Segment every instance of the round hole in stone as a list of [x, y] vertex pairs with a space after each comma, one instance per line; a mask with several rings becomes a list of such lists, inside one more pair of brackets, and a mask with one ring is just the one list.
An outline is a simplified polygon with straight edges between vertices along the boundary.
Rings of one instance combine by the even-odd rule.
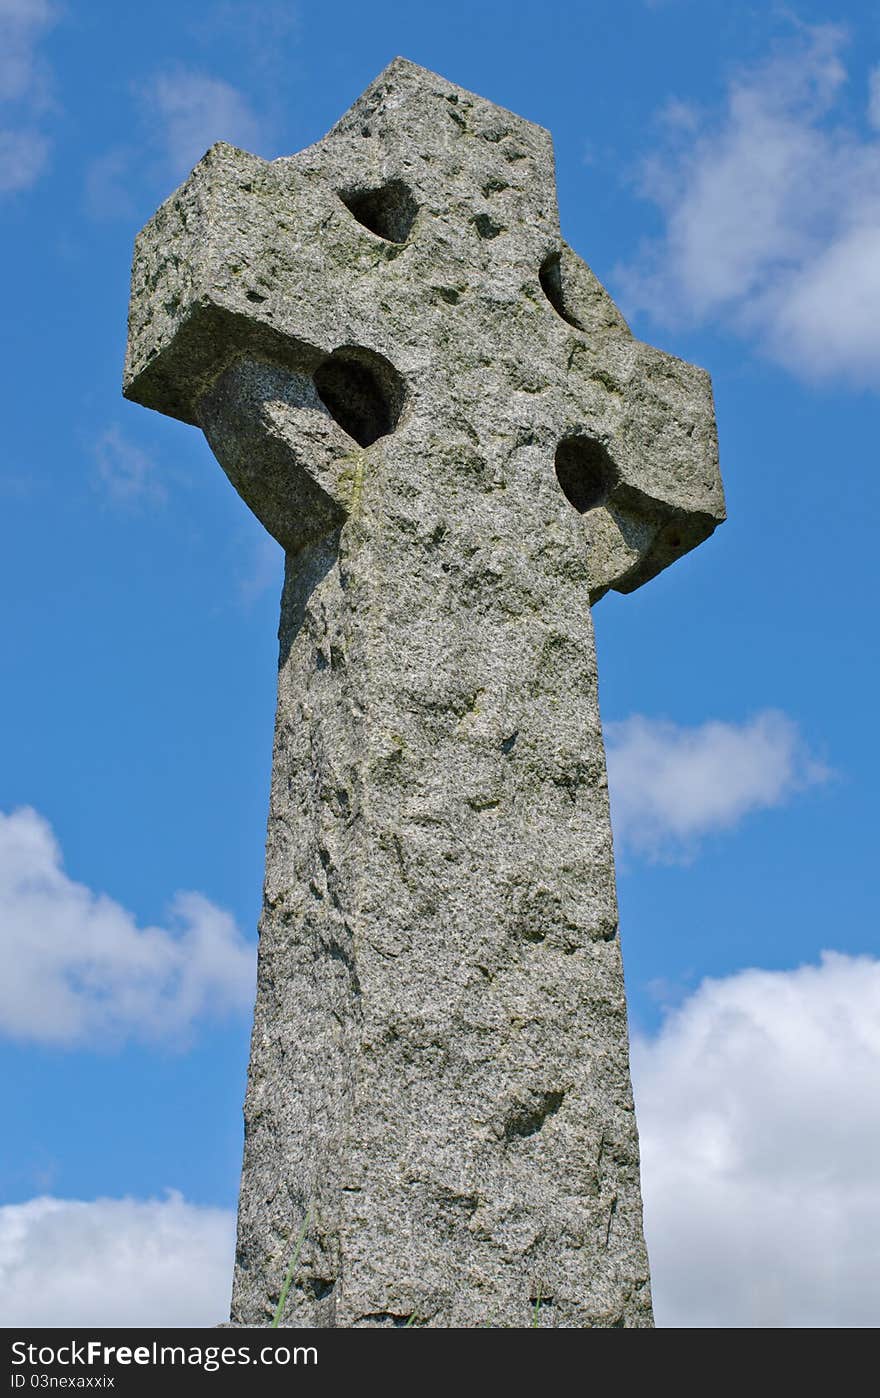
[[580, 330], [584, 328], [582, 323], [577, 317], [567, 301], [560, 252], [554, 252], [545, 259], [539, 271], [539, 279], [541, 287], [550, 304], [558, 315], [571, 326]]
[[556, 474], [565, 496], [579, 513], [584, 513], [605, 503], [617, 481], [617, 471], [605, 446], [597, 440], [586, 435], [564, 437], [557, 449], [555, 459]]
[[399, 420], [405, 397], [405, 383], [392, 364], [382, 356], [361, 347], [345, 346], [333, 351], [316, 370], [313, 377], [317, 393], [331, 415], [347, 434], [364, 447], [393, 431]]
[[388, 241], [402, 244], [407, 241], [418, 211], [418, 205], [408, 186], [402, 180], [393, 180], [381, 186], [370, 189], [358, 189], [341, 192], [339, 197], [359, 223], [378, 236]]

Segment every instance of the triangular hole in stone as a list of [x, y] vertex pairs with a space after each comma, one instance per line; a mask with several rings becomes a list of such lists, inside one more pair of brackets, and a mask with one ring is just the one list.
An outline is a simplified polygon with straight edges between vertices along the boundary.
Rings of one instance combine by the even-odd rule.
[[410, 190], [403, 181], [395, 180], [375, 189], [348, 191], [340, 194], [340, 198], [355, 218], [370, 231], [388, 241], [402, 244], [407, 240], [418, 212], [418, 206]]

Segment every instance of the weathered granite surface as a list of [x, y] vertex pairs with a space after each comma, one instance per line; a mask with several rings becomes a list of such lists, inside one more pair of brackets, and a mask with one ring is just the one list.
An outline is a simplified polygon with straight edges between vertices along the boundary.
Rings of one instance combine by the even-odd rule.
[[306, 1211], [311, 1222], [282, 1323], [300, 1326], [530, 1326], [614, 1326], [652, 1324], [590, 602], [612, 587], [629, 592], [709, 535], [724, 514], [709, 376], [634, 339], [603, 287], [560, 238], [550, 134], [400, 58], [393, 61], [322, 142], [272, 163], [217, 144], [139, 235], [134, 263], [126, 396], [201, 427], [230, 480], [287, 553], [264, 907], [249, 1085], [233, 1321], [268, 1325]]

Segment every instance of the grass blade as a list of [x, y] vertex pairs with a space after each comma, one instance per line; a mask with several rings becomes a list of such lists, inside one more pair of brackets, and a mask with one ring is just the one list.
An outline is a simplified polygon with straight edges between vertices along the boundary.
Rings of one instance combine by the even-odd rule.
[[278, 1328], [282, 1317], [291, 1285], [309, 1227], [311, 1212], [311, 1206], [306, 1213], [283, 1284], [274, 1316], [270, 1328]]

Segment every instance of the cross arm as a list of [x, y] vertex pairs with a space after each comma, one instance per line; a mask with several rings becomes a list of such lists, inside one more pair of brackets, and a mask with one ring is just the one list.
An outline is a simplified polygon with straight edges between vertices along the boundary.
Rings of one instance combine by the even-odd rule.
[[[360, 449], [388, 429], [402, 408], [403, 383], [383, 354], [364, 346], [363, 316], [349, 316], [331, 272], [334, 263], [354, 280], [359, 257], [345, 239], [352, 237], [333, 193], [281, 162], [273, 164], [218, 142], [139, 234], [135, 247], [124, 396], [201, 428], [233, 485], [271, 534], [291, 553], [342, 523], [357, 487]], [[337, 403], [342, 380], [356, 416], [351, 421]], [[336, 242], [326, 225], [336, 220]]]
[[556, 309], [569, 326], [567, 427], [556, 469], [570, 499], [583, 513], [589, 552], [592, 602], [609, 590], [631, 592], [706, 539], [725, 518], [725, 503], [719, 465], [711, 379], [704, 370], [637, 340], [603, 287], [580, 258], [564, 243], [545, 287]]
[[709, 537], [726, 516], [718, 456], [716, 424], [710, 375], [700, 368], [633, 339], [605, 352], [605, 370], [612, 388], [613, 425], [607, 442], [614, 475], [603, 510], [595, 512], [593, 559], [599, 587], [594, 597], [609, 587], [624, 594], [633, 591]]
[[307, 368], [321, 353], [306, 343], [290, 342], [259, 309], [266, 299], [260, 259], [250, 254], [259, 249], [260, 195], [269, 171], [267, 162], [220, 142], [211, 148], [183, 185], [169, 197], [136, 238], [133, 262], [127, 350], [122, 391], [127, 398], [196, 426], [200, 398], [222, 370], [238, 356], [248, 352], [286, 358], [292, 369]]

